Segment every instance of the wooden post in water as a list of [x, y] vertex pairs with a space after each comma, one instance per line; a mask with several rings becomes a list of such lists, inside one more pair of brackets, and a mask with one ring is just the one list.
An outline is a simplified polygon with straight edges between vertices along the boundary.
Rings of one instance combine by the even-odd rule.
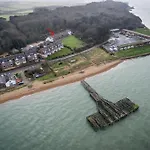
[[114, 103], [107, 100], [97, 93], [87, 82], [83, 81], [81, 81], [81, 83], [85, 89], [89, 92], [90, 95], [96, 103], [98, 112], [94, 114], [87, 117], [87, 119], [90, 123], [94, 129], [96, 129], [103, 128], [115, 123], [116, 122], [120, 120], [125, 117], [131, 113], [136, 111], [137, 109], [138, 111], [139, 106], [133, 103], [130, 99], [126, 98], [123, 99], [118, 101], [117, 103]]

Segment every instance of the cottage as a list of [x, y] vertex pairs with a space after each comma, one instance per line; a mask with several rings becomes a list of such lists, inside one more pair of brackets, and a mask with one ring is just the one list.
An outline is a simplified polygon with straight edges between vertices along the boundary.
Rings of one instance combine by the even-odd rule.
[[51, 43], [48, 45], [42, 48], [38, 51], [41, 55], [42, 57], [46, 58], [51, 55], [65, 47], [63, 45], [62, 43], [57, 41], [58, 42], [54, 41], [56, 42]]
[[24, 53], [22, 53], [14, 55], [14, 62], [16, 66], [19, 66], [23, 64], [26, 64], [27, 62], [26, 58]]
[[28, 62], [39, 62], [39, 59], [37, 55], [37, 47], [34, 47], [24, 52]]
[[55, 42], [54, 41], [54, 38], [50, 36], [51, 37], [46, 38], [45, 42], [46, 44], [51, 43]]
[[52, 54], [52, 50], [51, 52], [50, 48], [46, 48], [48, 47], [44, 48], [43, 48], [39, 50], [39, 52], [41, 55], [42, 56], [45, 58], [46, 58]]
[[3, 69], [1, 70], [6, 70], [16, 66], [19, 66], [26, 63], [26, 61], [27, 63], [26, 58], [24, 53], [18, 53], [20, 54], [11, 55], [13, 56], [8, 56], [4, 58], [0, 58], [0, 67]]
[[5, 86], [6, 84], [6, 88], [7, 87], [15, 86], [17, 84], [16, 81], [17, 80], [8, 80], [10, 81], [6, 82]]
[[71, 30], [67, 30], [68, 34], [68, 35], [72, 35], [72, 31]]
[[4, 58], [0, 58], [0, 66], [2, 70], [6, 70], [13, 67], [14, 65], [14, 57], [12, 56], [11, 56]]

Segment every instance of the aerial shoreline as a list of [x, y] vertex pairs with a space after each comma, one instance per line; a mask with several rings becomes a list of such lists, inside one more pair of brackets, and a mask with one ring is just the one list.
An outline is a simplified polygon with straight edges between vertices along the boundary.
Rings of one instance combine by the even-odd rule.
[[109, 62], [105, 64], [102, 64], [98, 66], [91, 66], [85, 69], [83, 74], [79, 73], [79, 71], [77, 71], [74, 73], [64, 76], [64, 78], [60, 77], [56, 80], [51, 83], [43, 84], [43, 82], [39, 81], [34, 81], [33, 83], [33, 87], [30, 89], [27, 87], [22, 88], [17, 90], [2, 94], [0, 97], [0, 104], [4, 103], [11, 100], [16, 100], [21, 98], [25, 96], [31, 95], [35, 93], [41, 92], [46, 90], [58, 87], [73, 83], [83, 80], [86, 78], [91, 77], [98, 74], [105, 72], [115, 67], [124, 61], [125, 60], [117, 60], [115, 61]]
[[20, 98], [24, 96], [30, 95], [36, 93], [53, 88], [54, 88], [76, 82], [83, 80], [86, 78], [93, 76], [97, 74], [99, 74], [109, 70], [112, 68], [116, 67], [119, 64], [126, 60], [128, 60], [140, 57], [144, 57], [150, 55], [150, 53], [148, 50], [147, 53], [138, 53], [138, 50], [134, 55], [128, 56], [129, 55], [124, 56], [124, 55], [117, 58], [116, 56], [116, 60], [110, 62], [109, 60], [105, 61], [106, 63], [101, 62], [101, 65], [98, 65], [98, 66], [94, 63], [90, 63], [90, 66], [86, 67], [83, 73], [81, 73], [81, 69], [76, 71], [73, 73], [67, 75], [63, 77], [63, 76], [58, 77], [55, 81], [48, 83], [44, 84], [44, 82], [42, 81], [37, 81], [37, 80], [33, 82], [33, 84], [31, 88], [28, 87], [30, 86], [23, 87], [19, 89], [5, 93], [0, 95], [0, 104], [6, 102], [10, 100], [15, 100]]

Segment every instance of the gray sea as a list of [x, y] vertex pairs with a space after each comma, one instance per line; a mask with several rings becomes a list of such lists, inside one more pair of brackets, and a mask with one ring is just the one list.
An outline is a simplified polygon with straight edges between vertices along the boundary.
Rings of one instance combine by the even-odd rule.
[[91, 127], [86, 120], [86, 117], [91, 114], [97, 112], [95, 103], [94, 102], [79, 82], [61, 87], [49, 90], [39, 93], [33, 95], [27, 96], [15, 101], [10, 101], [0, 105], [0, 150], [150, 150], [150, 56], [126, 61], [114, 68], [106, 72], [87, 79], [86, 80], [97, 92], [109, 100], [115, 102], [125, 97], [128, 97], [140, 106], [139, 110], [125, 119], [106, 129], [95, 132]]
[[133, 13], [140, 17], [145, 25], [149, 28], [150, 28], [150, 0], [119, 0], [121, 1], [130, 3], [128, 4], [135, 7], [135, 10], [134, 8]]
[[[96, 105], [84, 89], [79, 82], [61, 87], [49, 90], [39, 93], [33, 95], [27, 96], [15, 101], [10, 101], [0, 105], [0, 150], [150, 150], [150, 56], [126, 61], [111, 70], [87, 79], [85, 80], [100, 94], [111, 101], [115, 102], [124, 97], [128, 97], [140, 106], [140, 110], [127, 118], [110, 127], [105, 130], [101, 130], [97, 132], [93, 130], [86, 120], [86, 117], [96, 112]], [[124, 1], [128, 1], [130, 5], [135, 7], [134, 13], [141, 17], [146, 26], [150, 27], [150, 0], [122, 0]]]

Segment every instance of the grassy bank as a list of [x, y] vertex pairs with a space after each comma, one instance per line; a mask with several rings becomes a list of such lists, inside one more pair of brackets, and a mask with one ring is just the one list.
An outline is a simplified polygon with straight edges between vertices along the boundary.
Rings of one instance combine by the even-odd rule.
[[[69, 74], [74, 72], [83, 70], [88, 67], [92, 65], [99, 65], [106, 62], [111, 61], [116, 59], [116, 57], [110, 55], [100, 48], [94, 48], [94, 49], [90, 51], [83, 54], [80, 54], [71, 58], [69, 58], [65, 60], [58, 62], [53, 63], [49, 62], [49, 67], [50, 65], [53, 71], [54, 71], [53, 73], [51, 72], [48, 74], [38, 79], [39, 81], [43, 81], [47, 83], [54, 81], [58, 77], [62, 77]], [[56, 78], [54, 74], [54, 72], [56, 74]]]
[[68, 46], [73, 49], [74, 48], [80, 48], [84, 46], [85, 44], [85, 43], [74, 36], [72, 35], [73, 36], [69, 36], [63, 39], [63, 44], [67, 46]]
[[56, 5], [51, 2], [48, 2], [48, 1], [45, 3], [44, 3], [41, 1], [35, 1], [37, 2], [31, 1], [10, 1], [5, 3], [0, 1], [0, 8], [2, 15], [0, 15], [0, 17], [7, 18], [5, 19], [9, 20], [9, 16], [20, 15], [18, 16], [23, 15], [25, 15], [31, 12], [33, 12], [33, 9], [36, 7], [42, 7], [47, 6], [45, 7], [49, 6]]
[[6, 18], [6, 19], [8, 22], [10, 18], [8, 17], [13, 16], [21, 16], [26, 15], [34, 11], [32, 10], [26, 10], [24, 11], [18, 11], [14, 13], [10, 14], [8, 14], [0, 15], [0, 17], [5, 18]]
[[88, 52], [84, 54], [83, 54], [86, 58], [88, 60], [93, 63], [93, 64], [98, 65], [102, 63], [104, 63], [108, 61], [111, 61], [117, 59], [113, 56], [112, 56], [104, 51], [104, 50], [100, 48], [97, 48], [93, 49], [94, 50]]
[[117, 52], [116, 55], [118, 58], [130, 57], [135, 56], [144, 55], [142, 54], [150, 53], [150, 47], [148, 44], [147, 46], [139, 47], [126, 50]]
[[150, 29], [146, 28], [138, 28], [134, 31], [147, 35], [150, 35]]
[[61, 50], [51, 55], [47, 58], [47, 60], [51, 60], [57, 58], [58, 58], [72, 54], [73, 52], [69, 49], [65, 47], [66, 48], [64, 48]]
[[54, 79], [55, 77], [53, 73], [50, 73], [46, 75], [37, 79], [39, 81], [43, 81], [51, 79]]

